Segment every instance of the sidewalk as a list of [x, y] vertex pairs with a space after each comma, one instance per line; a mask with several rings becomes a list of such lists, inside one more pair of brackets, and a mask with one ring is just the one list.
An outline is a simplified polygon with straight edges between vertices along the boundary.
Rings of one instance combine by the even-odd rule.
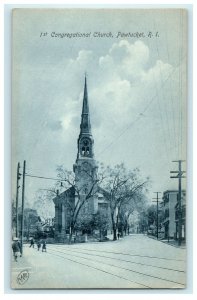
[[[183, 241], [180, 247], [178, 244], [178, 241], [172, 240], [174, 239], [169, 239], [169, 242], [168, 239], [158, 239], [159, 242], [161, 242], [177, 248], [186, 249], [186, 243]], [[155, 240], [157, 240], [157, 238], [154, 236], [148, 235], [146, 236]]]
[[33, 270], [33, 267], [28, 258], [26, 254], [28, 250], [28, 246], [25, 245], [23, 250], [24, 250], [23, 256], [18, 258], [17, 263], [14, 259], [12, 254], [11, 271], [11, 288], [13, 289], [18, 288], [22, 288], [21, 283], [18, 282], [19, 277], [23, 276], [21, 274], [25, 272], [25, 273], [31, 274], [32, 274]]

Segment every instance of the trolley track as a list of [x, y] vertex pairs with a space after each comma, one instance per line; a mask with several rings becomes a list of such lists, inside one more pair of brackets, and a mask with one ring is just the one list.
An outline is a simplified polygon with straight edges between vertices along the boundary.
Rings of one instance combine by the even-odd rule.
[[[123, 267], [108, 263], [99, 261], [99, 260], [89, 258], [82, 256], [78, 254], [71, 254], [70, 251], [74, 252], [71, 250], [73, 249], [68, 250], [64, 249], [64, 251], [60, 251], [59, 248], [59, 246], [53, 246], [48, 248], [50, 249], [50, 251], [54, 252], [49, 254], [56, 255], [56, 256], [58, 255], [53, 253], [55, 252], [56, 253], [57, 252], [63, 255], [60, 256], [59, 254], [59, 257], [70, 260], [76, 263], [88, 266], [89, 267], [99, 270], [106, 273], [106, 272], [114, 276], [118, 277], [119, 275], [109, 272], [103, 270], [97, 267], [94, 267], [67, 257], [68, 256], [77, 258], [87, 260], [94, 263], [97, 263], [112, 267], [122, 270], [128, 271], [139, 275], [149, 277], [163, 281], [177, 284], [181, 286], [182, 287], [184, 287], [184, 284], [180, 282], [173, 280], [168, 279], [157, 276], [156, 276], [138, 271], [128, 268]], [[122, 278], [141, 285], [148, 288], [152, 288], [152, 287], [145, 285], [139, 282], [133, 281], [126, 278], [120, 277]], [[173, 270], [174, 271], [178, 272], [179, 271]], [[66, 258], [65, 256], [66, 254]]]
[[[158, 269], [162, 269], [172, 271], [183, 273], [185, 273], [185, 271], [184, 270], [180, 270], [171, 268], [158, 266], [150, 264], [142, 263], [138, 262], [134, 262], [130, 260], [128, 260], [117, 258], [111, 257], [109, 256], [89, 253], [86, 252], [73, 250], [73, 248], [71, 248], [71, 249], [72, 252], [76, 253], [83, 254], [91, 256], [95, 256], [99, 257], [106, 258], [114, 260], [114, 259], [118, 261], [127, 262], [132, 264], [145, 266], [152, 267]], [[70, 251], [70, 250], [64, 249], [66, 251]], [[57, 248], [56, 246], [54, 247], [53, 245], [53, 248]], [[76, 249], [75, 247], [74, 249]], [[105, 252], [104, 250], [103, 252]]]
[[[71, 246], [73, 248], [71, 249], [84, 250], [92, 252], [100, 252], [104, 253], [104, 252], [113, 254], [135, 257], [147, 258], [156, 259], [171, 261], [179, 261], [184, 262], [184, 260], [180, 259], [168, 258], [155, 256], [143, 255], [134, 254], [118, 252], [102, 250], [91, 249], [83, 248], [79, 248]], [[61, 247], [61, 245], [56, 245], [57, 247]]]
[[[71, 259], [64, 256], [52, 253], [48, 253], [51, 255], [62, 258], [69, 261], [85, 266], [102, 272], [116, 277], [130, 282], [133, 283], [137, 284], [143, 287], [150, 288], [151, 290], [151, 287], [147, 285], [143, 284], [133, 280], [131, 280], [125, 277], [115, 274], [111, 272], [107, 271], [101, 269], [84, 263], [76, 261], [76, 260]], [[55, 253], [55, 250], [54, 251]]]

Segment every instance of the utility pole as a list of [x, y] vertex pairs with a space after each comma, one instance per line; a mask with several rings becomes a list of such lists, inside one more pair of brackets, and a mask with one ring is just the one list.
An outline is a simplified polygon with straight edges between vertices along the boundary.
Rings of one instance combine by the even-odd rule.
[[18, 161], [17, 170], [17, 177], [16, 192], [16, 237], [18, 237], [18, 192], [20, 187], [19, 185], [19, 181], [21, 176], [20, 171], [20, 164]]
[[182, 170], [182, 162], [186, 161], [184, 160], [177, 160], [172, 162], [178, 162], [178, 167], [179, 167], [178, 171], [170, 171], [170, 173], [174, 173], [178, 175], [174, 176], [170, 176], [170, 178], [174, 178], [179, 179], [178, 184], [178, 218], [178, 232], [179, 236], [178, 241], [178, 245], [181, 246], [182, 238], [182, 205], [181, 201], [182, 197], [182, 185], [181, 180], [182, 178], [186, 178], [187, 177], [182, 175], [187, 172], [183, 171]]
[[157, 197], [156, 198], [152, 198], [152, 199], [156, 199], [156, 201], [152, 201], [157, 203], [157, 241], [158, 239], [158, 216], [159, 212], [158, 211], [158, 207], [159, 199], [162, 199], [160, 198], [159, 197], [159, 193], [162, 193], [160, 192], [153, 192], [157, 194]]
[[26, 166], [26, 162], [24, 159], [23, 168], [23, 178], [22, 193], [22, 206], [21, 221], [21, 256], [23, 253], [23, 240], [24, 224], [24, 203], [25, 187], [25, 176]]

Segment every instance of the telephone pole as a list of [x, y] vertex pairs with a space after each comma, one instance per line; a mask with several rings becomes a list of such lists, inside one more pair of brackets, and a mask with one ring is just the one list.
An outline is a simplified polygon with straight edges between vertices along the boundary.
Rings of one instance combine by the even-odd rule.
[[178, 171], [170, 171], [170, 173], [174, 173], [178, 175], [174, 176], [170, 176], [170, 178], [175, 178], [179, 180], [178, 183], [178, 216], [178, 245], [181, 246], [182, 238], [182, 205], [181, 201], [182, 197], [182, 184], [181, 180], [182, 178], [186, 178], [187, 177], [182, 175], [187, 172], [183, 171], [182, 170], [182, 162], [185, 162], [185, 160], [177, 160], [172, 162], [178, 162], [178, 167], [179, 167]]
[[20, 164], [18, 161], [17, 170], [17, 177], [16, 192], [16, 237], [18, 237], [18, 192], [20, 187], [19, 185], [19, 181], [21, 176], [20, 171]]
[[159, 193], [162, 193], [160, 192], [153, 192], [157, 194], [157, 197], [156, 198], [152, 198], [152, 199], [156, 199], [156, 201], [152, 201], [157, 203], [157, 241], [158, 239], [158, 213], [159, 215], [158, 207], [159, 199], [162, 199], [160, 198], [159, 197]]
[[24, 223], [24, 203], [25, 187], [25, 176], [26, 166], [26, 162], [24, 159], [23, 168], [23, 178], [22, 193], [22, 206], [21, 221], [21, 256], [23, 253], [23, 239]]

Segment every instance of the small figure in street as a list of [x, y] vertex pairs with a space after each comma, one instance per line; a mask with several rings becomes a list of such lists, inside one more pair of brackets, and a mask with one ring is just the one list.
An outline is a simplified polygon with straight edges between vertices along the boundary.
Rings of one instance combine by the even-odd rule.
[[42, 247], [42, 252], [44, 252], [45, 251], [46, 253], [46, 241], [43, 240]]
[[39, 252], [41, 245], [41, 243], [38, 239], [37, 244], [37, 249]]
[[14, 259], [17, 263], [17, 261], [19, 254], [21, 258], [22, 255], [21, 252], [21, 246], [19, 240], [18, 242], [18, 238], [14, 238], [13, 240], [12, 247]]
[[34, 239], [32, 237], [30, 241], [30, 246], [28, 247], [33, 247], [34, 249]]
[[118, 237], [118, 241], [120, 237], [120, 235], [119, 231], [117, 235]]

